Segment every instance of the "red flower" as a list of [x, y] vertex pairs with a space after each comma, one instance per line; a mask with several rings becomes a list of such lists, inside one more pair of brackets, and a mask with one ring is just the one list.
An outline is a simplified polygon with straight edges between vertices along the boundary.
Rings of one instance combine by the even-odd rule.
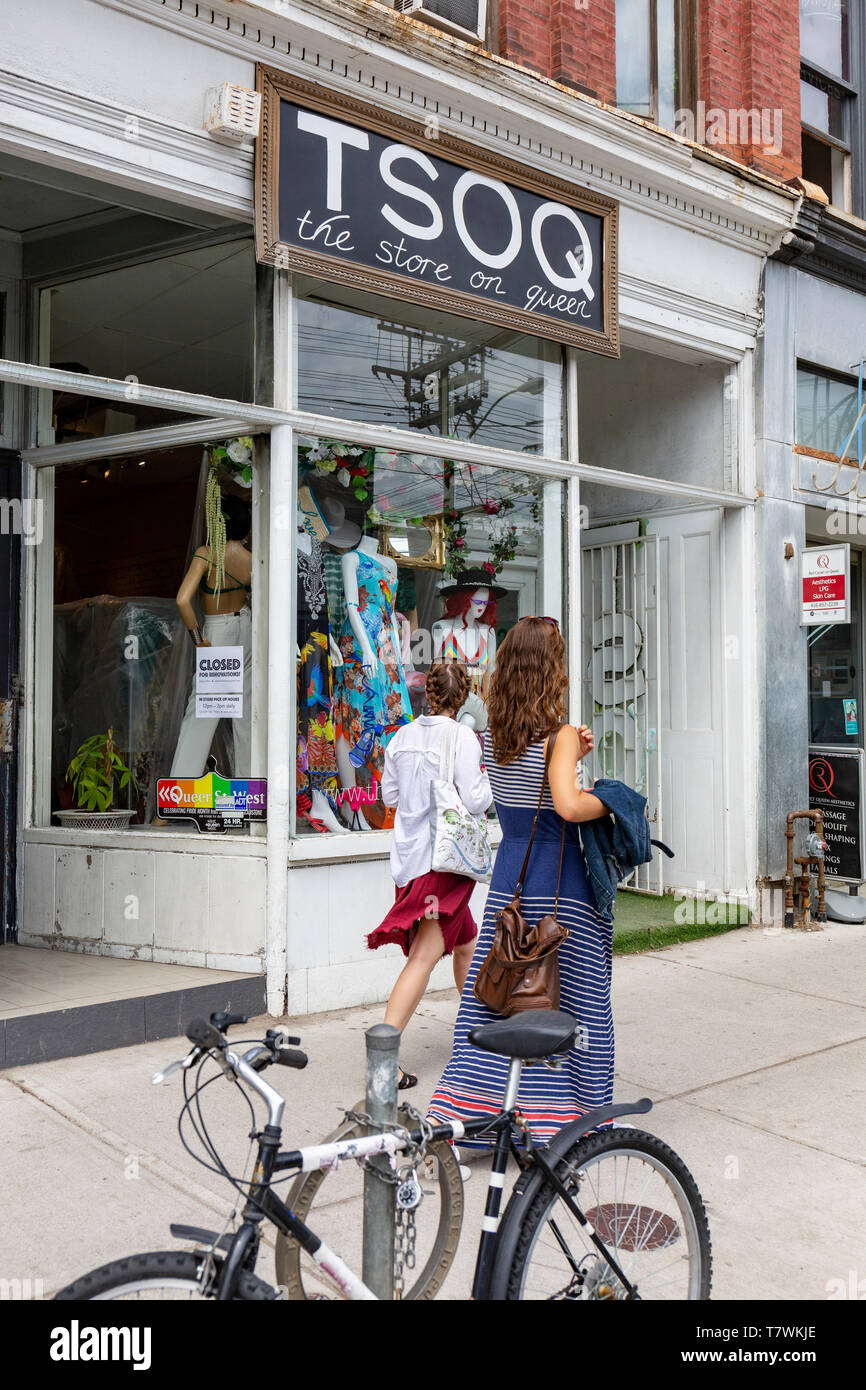
[[496, 566], [490, 561], [484, 561], [482, 567], [491, 577], [495, 577], [496, 573]]
[[453, 544], [456, 549], [460, 549], [464, 548], [466, 543], [464, 538], [460, 536], [454, 538]]
[[487, 499], [482, 505], [484, 512], [490, 515], [497, 515], [500, 510], [500, 503]]

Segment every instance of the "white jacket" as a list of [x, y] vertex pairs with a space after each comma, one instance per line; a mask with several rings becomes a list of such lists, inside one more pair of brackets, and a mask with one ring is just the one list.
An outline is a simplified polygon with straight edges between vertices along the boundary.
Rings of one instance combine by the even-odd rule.
[[[429, 812], [431, 782], [440, 776], [440, 757], [446, 731], [455, 724], [447, 715], [425, 715], [400, 728], [390, 741], [386, 749], [381, 787], [382, 800], [386, 806], [397, 807], [390, 854], [391, 871], [396, 885], [400, 887], [431, 871], [432, 851]], [[490, 783], [481, 761], [481, 747], [476, 734], [465, 725], [457, 725], [457, 738], [454, 781], [462, 801], [471, 814], [479, 814], [487, 809], [493, 799]]]

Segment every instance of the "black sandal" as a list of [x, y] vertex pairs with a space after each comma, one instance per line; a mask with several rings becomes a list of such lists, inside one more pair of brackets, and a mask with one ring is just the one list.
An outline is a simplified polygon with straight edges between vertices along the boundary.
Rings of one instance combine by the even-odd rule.
[[398, 1067], [400, 1074], [397, 1089], [400, 1090], [410, 1089], [418, 1085], [418, 1079], [417, 1075], [404, 1071], [402, 1067]]

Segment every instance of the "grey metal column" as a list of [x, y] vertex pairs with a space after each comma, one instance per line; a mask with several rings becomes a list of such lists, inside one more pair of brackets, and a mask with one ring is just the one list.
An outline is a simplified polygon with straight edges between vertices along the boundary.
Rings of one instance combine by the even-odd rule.
[[[373, 1169], [391, 1174], [387, 1158], [380, 1154], [370, 1159], [364, 1179], [362, 1278], [365, 1284], [382, 1300], [393, 1300], [396, 1189], [393, 1183], [383, 1181]], [[366, 1112], [375, 1122], [395, 1124], [397, 1115], [397, 1078], [400, 1031], [385, 1023], [372, 1026], [366, 1033]]]

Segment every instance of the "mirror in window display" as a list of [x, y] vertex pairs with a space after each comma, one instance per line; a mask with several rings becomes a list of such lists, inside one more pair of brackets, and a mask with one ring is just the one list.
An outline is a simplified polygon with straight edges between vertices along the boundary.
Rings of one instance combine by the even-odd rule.
[[[110, 729], [112, 746], [131, 777], [116, 779], [113, 804], [133, 825], [163, 825], [156, 802], [159, 778], [202, 779], [212, 758], [227, 782], [252, 776], [250, 744], [252, 650], [251, 637], [252, 556], [249, 546], [253, 440], [245, 437], [214, 445], [204, 451], [198, 446], [107, 460], [58, 470], [55, 483], [53, 732], [51, 810], [56, 815], [84, 805], [68, 769], [81, 749]], [[195, 688], [196, 654], [228, 647], [239, 653], [243, 685], [234, 701], [235, 718], [223, 719], [199, 711]], [[177, 828], [195, 830], [184, 820]]]
[[301, 409], [461, 438], [494, 447], [561, 457], [563, 452], [563, 351], [560, 345], [514, 331], [417, 306], [401, 304], [397, 319], [393, 300], [303, 279], [297, 305], [299, 354], [298, 403]]
[[[334, 440], [312, 440], [299, 443], [298, 543], [298, 716], [296, 826], [300, 834], [391, 828], [394, 809], [383, 806], [379, 790], [386, 746], [397, 730], [426, 710], [424, 679], [434, 659], [463, 661], [472, 687], [458, 719], [480, 734], [486, 727], [486, 691], [499, 640], [521, 615], [538, 611], [562, 614], [562, 485], [535, 476], [385, 449], [364, 448]], [[546, 489], [556, 493], [555, 506], [544, 506]], [[551, 518], [546, 535], [542, 517]]]

